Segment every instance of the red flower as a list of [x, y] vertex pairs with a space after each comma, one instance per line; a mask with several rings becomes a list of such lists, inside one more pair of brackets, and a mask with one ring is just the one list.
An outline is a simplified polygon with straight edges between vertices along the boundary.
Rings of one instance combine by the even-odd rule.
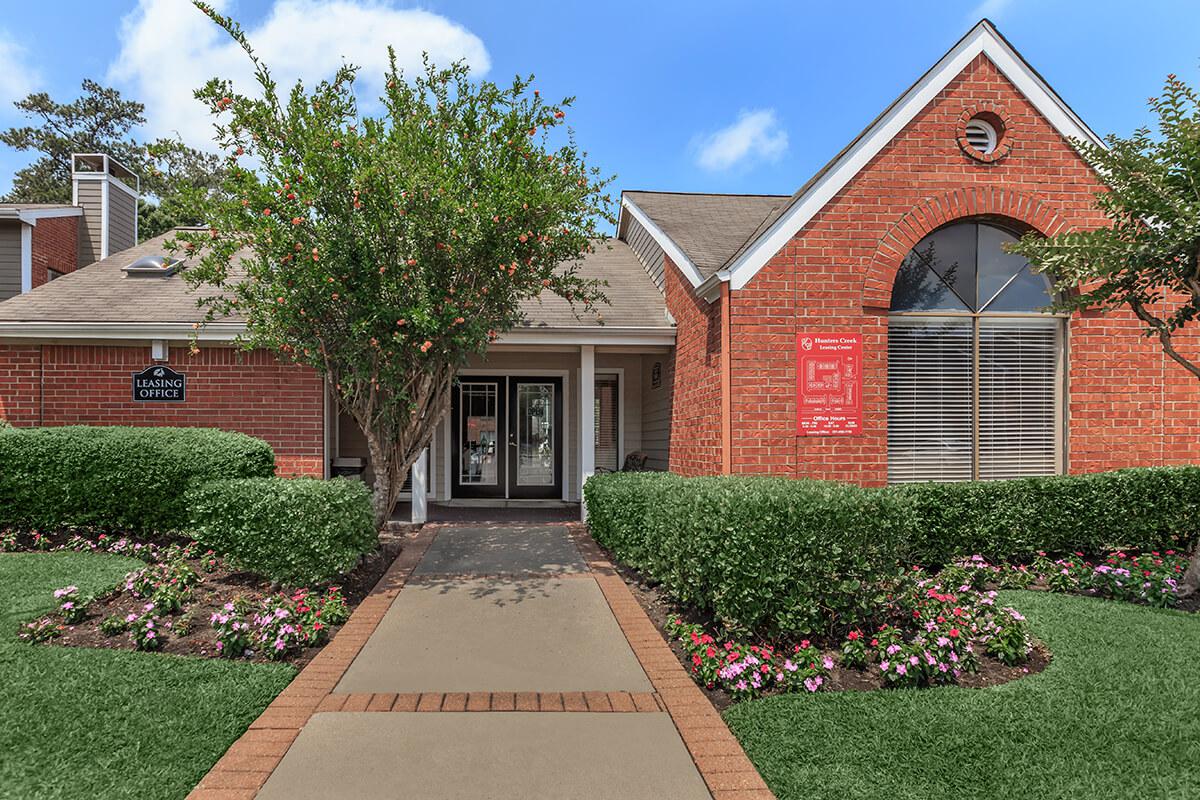
[[947, 634], [952, 638], [956, 638], [961, 634], [957, 628], [951, 628]]

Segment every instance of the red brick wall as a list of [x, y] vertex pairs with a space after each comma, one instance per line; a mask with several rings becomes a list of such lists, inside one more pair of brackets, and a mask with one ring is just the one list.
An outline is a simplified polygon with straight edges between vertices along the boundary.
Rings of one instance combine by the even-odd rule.
[[677, 338], [670, 379], [673, 387], [669, 463], [669, 470], [685, 475], [717, 474], [721, 468], [721, 381], [720, 358], [721, 334], [721, 307], [719, 303], [710, 304], [694, 295], [690, 283], [669, 258], [664, 258], [664, 287], [668, 308], [677, 320]]
[[275, 449], [278, 473], [322, 476], [324, 469], [324, 411], [322, 381], [316, 374], [304, 368], [280, 363], [267, 351], [244, 352], [228, 348], [203, 348], [194, 356], [181, 347], [171, 349], [169, 365], [187, 375], [187, 400], [183, 403], [136, 403], [131, 400], [131, 375], [151, 364], [148, 346], [46, 345], [24, 346], [0, 345], [0, 416], [17, 426], [82, 424], [151, 426], [214, 427], [241, 432], [267, 440]]
[[32, 245], [32, 286], [36, 288], [48, 281], [48, 269], [53, 269], [63, 274], [76, 270], [78, 256], [77, 227], [81, 218], [77, 217], [41, 218], [33, 228], [31, 233]]
[[[1157, 339], [1145, 338], [1142, 325], [1130, 311], [1105, 315], [1089, 312], [1070, 321], [1069, 459], [1072, 472], [1092, 472], [1132, 466], [1186, 464], [1200, 461], [1200, 381], [1163, 353]], [[1176, 346], [1193, 359], [1200, 359], [1200, 333], [1181, 337]]]
[[[1102, 188], [1086, 164], [983, 55], [965, 69], [744, 287], [731, 293], [732, 470], [741, 473], [768, 473], [845, 480], [876, 485], [887, 481], [887, 302], [898, 261], [924, 233], [956, 218], [994, 211], [1046, 232], [1104, 224], [1091, 199]], [[1070, 321], [1069, 469], [1075, 473], [1125, 466], [1199, 461], [1200, 384], [1161, 354], [1156, 343], [1140, 336], [1140, 327], [1128, 313], [1080, 316]], [[795, 432], [795, 334], [801, 332], [861, 332], [864, 344], [864, 433], [849, 437], [798, 437]], [[712, 349], [715, 305], [707, 313], [681, 298], [682, 277], [669, 269], [667, 303], [679, 322], [676, 427], [672, 437], [672, 469], [689, 473], [718, 471], [720, 456], [695, 457], [709, 449], [697, 445], [677, 464], [675, 454], [716, 413], [719, 388], [688, 386], [694, 377], [715, 384], [717, 356]], [[984, 164], [964, 154], [955, 138], [962, 112], [981, 103], [996, 103], [1007, 119], [1011, 153], [995, 163]], [[688, 391], [702, 393], [682, 410]]]

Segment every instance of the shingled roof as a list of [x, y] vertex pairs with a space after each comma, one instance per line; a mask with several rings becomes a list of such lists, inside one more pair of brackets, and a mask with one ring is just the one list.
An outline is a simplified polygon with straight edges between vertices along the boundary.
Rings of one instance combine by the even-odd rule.
[[785, 195], [748, 195], [638, 191], [627, 191], [622, 194], [640, 209], [679, 246], [706, 279], [726, 265], [745, 243], [757, 234], [766, 218], [775, 214], [789, 202], [790, 197]]
[[[196, 303], [200, 297], [214, 290], [193, 291], [179, 273], [164, 276], [127, 274], [122, 269], [143, 257], [165, 254], [164, 242], [176, 234], [171, 231], [0, 303], [0, 322], [115, 323], [193, 323], [202, 319], [203, 313]], [[606, 282], [602, 290], [612, 305], [599, 305], [595, 311], [577, 316], [568, 302], [552, 294], [523, 303], [528, 328], [612, 327], [669, 328], [663, 296], [625, 242], [613, 241], [597, 243], [595, 252], [580, 261], [580, 275]]]

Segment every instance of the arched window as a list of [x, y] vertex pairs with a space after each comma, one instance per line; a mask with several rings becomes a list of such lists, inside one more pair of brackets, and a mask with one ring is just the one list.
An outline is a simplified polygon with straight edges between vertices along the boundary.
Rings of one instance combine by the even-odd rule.
[[888, 482], [941, 481], [1006, 478], [1057, 473], [1062, 469], [1064, 318], [1046, 311], [1053, 298], [1051, 281], [1032, 270], [1025, 258], [1005, 252], [1002, 246], [1019, 238], [1017, 233], [992, 221], [974, 220], [948, 224], [925, 237], [908, 255], [895, 278], [889, 322], [888, 381]]

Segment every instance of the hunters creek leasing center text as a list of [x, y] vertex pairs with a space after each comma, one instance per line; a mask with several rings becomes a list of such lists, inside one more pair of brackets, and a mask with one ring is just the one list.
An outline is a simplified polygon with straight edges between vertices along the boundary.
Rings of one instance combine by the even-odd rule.
[[[586, 476], [629, 463], [686, 474], [751, 473], [844, 480], [873, 485], [906, 481], [983, 479], [1195, 462], [1200, 396], [1196, 381], [1167, 359], [1131, 313], [1047, 314], [1051, 283], [1004, 247], [1027, 230], [1046, 234], [1104, 224], [1092, 201], [1101, 184], [1072, 145], [1098, 137], [986, 20], [975, 27], [822, 169], [790, 196], [623, 191], [617, 235], [582, 262], [583, 274], [606, 280], [610, 305], [580, 319], [556, 296], [528, 303], [525, 321], [461, 373], [449, 413], [410, 477], [413, 514], [420, 518], [427, 502], [537, 500], [577, 502]], [[0, 206], [0, 298], [0, 385], [0, 415], [15, 426], [86, 424], [216, 426], [262, 437], [274, 446], [282, 473], [320, 475], [361, 472], [366, 445], [352, 422], [340, 414], [313, 372], [230, 346], [242, 323], [235, 318], [203, 328], [197, 354], [185, 346], [200, 313], [181, 276], [161, 258], [163, 238], [136, 241], [136, 177], [104, 155], [75, 158], [75, 199], [69, 206]], [[1200, 354], [1194, 337], [1181, 344], [1194, 358]]]

